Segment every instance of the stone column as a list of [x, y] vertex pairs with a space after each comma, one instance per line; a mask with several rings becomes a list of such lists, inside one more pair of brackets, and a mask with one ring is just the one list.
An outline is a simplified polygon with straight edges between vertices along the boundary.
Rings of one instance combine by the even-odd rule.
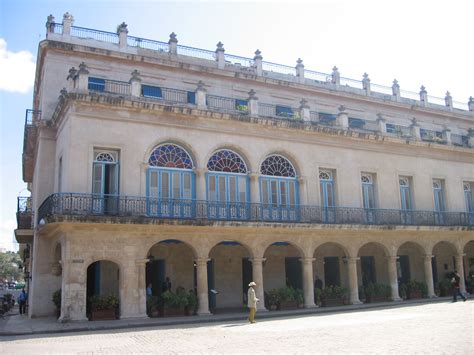
[[335, 65], [332, 70], [331, 82], [336, 85], [340, 85], [340, 74], [337, 67]]
[[128, 33], [127, 24], [124, 22], [121, 23], [123, 24], [120, 24], [117, 30], [119, 37], [119, 47], [121, 50], [126, 48], [127, 46], [127, 39]]
[[168, 42], [169, 48], [169, 53], [175, 55], [177, 55], [177, 45], [178, 41], [176, 37], [177, 37], [175, 33], [173, 31], [170, 35], [170, 38]]
[[262, 61], [263, 57], [261, 56], [261, 52], [257, 49], [255, 52], [254, 61], [254, 65], [256, 70], [256, 74], [259, 76], [262, 76], [263, 74]]
[[399, 101], [400, 99], [400, 85], [399, 85], [397, 80], [395, 79], [393, 80], [392, 89], [392, 95], [394, 96], [396, 101]]
[[263, 262], [267, 259], [261, 258], [253, 258], [249, 260], [252, 262], [253, 281], [257, 284], [255, 288], [256, 296], [259, 300], [257, 304], [257, 310], [262, 311], [266, 311], [264, 303], [264, 296], [263, 273]]
[[348, 114], [345, 107], [342, 105], [338, 108], [339, 112], [337, 116], [337, 122], [339, 126], [343, 129], [348, 129], [349, 125], [349, 123], [348, 118], [349, 120]]
[[89, 72], [85, 63], [83, 62], [79, 65], [79, 69], [77, 73], [77, 79], [76, 84], [78, 89], [82, 91], [86, 91], [88, 90]]
[[142, 80], [140, 76], [140, 73], [135, 69], [131, 74], [132, 76], [129, 82], [131, 86], [130, 90], [131, 94], [131, 96], [136, 97], [140, 97], [141, 95], [141, 84]]
[[260, 194], [259, 177], [259, 173], [257, 172], [252, 172], [249, 177], [250, 189], [250, 202], [254, 204], [257, 204], [261, 202], [260, 199]]
[[458, 254], [456, 255], [455, 256], [456, 268], [460, 276], [460, 291], [464, 294], [466, 293], [465, 282], [464, 267], [463, 260], [463, 256], [464, 258], [465, 254]]
[[195, 93], [196, 95], [196, 104], [198, 109], [202, 109], [205, 110], [207, 109], [206, 96], [206, 90], [204, 86], [204, 83], [200, 80], [197, 85], [197, 88]]
[[452, 144], [451, 131], [447, 126], [444, 126], [443, 131], [442, 131], [444, 139], [445, 139], [447, 144]]
[[298, 79], [298, 82], [303, 84], [305, 82], [304, 71], [304, 66], [303, 62], [301, 58], [298, 58], [296, 68], [295, 66], [296, 71], [296, 75]]
[[310, 108], [307, 101], [303, 98], [300, 102], [299, 112], [300, 116], [300, 117], [303, 121], [308, 122], [310, 121]]
[[59, 321], [63, 322], [68, 321], [83, 321], [87, 320], [86, 314], [87, 272], [87, 265], [85, 265], [84, 260], [76, 258], [77, 259], [70, 259], [62, 262], [62, 284], [61, 288], [62, 292], [61, 299], [61, 314]]
[[208, 279], [207, 268], [208, 258], [200, 258], [195, 260], [196, 264], [197, 278], [197, 288], [198, 306], [198, 310], [197, 315], [210, 315], [209, 307], [208, 290]]
[[137, 288], [138, 307], [137, 312], [138, 312], [136, 316], [141, 317], [147, 317], [146, 302], [146, 265], [149, 259], [140, 259], [135, 261], [137, 278]]
[[426, 295], [430, 298], [436, 297], [434, 290], [433, 276], [432, 269], [432, 261], [433, 255], [425, 255], [424, 258], [425, 281], [427, 285], [428, 291], [428, 295]]
[[314, 296], [313, 273], [313, 264], [314, 258], [306, 257], [299, 259], [302, 263], [303, 282], [304, 300], [304, 308], [313, 308], [317, 307], [314, 302]]
[[348, 273], [349, 280], [350, 302], [352, 304], [359, 304], [363, 303], [359, 300], [358, 287], [357, 264], [357, 260], [361, 259], [360, 258], [354, 257], [348, 257], [347, 259]]
[[387, 257], [386, 257], [388, 269], [389, 283], [390, 281], [391, 291], [391, 297], [392, 301], [401, 301], [399, 294], [398, 284], [397, 265], [398, 256], [389, 256]]
[[134, 260], [130, 259], [122, 265], [124, 266], [120, 269], [119, 296], [120, 294], [120, 318], [142, 318], [147, 317], [146, 310], [146, 293], [145, 276], [147, 259]]
[[370, 96], [371, 90], [370, 85], [370, 81], [369, 77], [367, 73], [364, 73], [362, 82], [363, 88], [366, 92], [366, 95], [369, 96]]
[[67, 12], [63, 15], [63, 20], [62, 24], [63, 26], [63, 30], [62, 35], [65, 36], [70, 36], [71, 28], [74, 21], [74, 19], [72, 15]]
[[248, 98], [248, 102], [249, 108], [248, 106], [250, 116], [255, 117], [259, 116], [258, 115], [258, 108], [259, 110], [258, 101], [258, 96], [257, 98], [256, 93], [252, 88], [248, 93], [249, 97]]
[[376, 120], [378, 124], [380, 134], [381, 133], [387, 133], [386, 121], [380, 113], [377, 114], [377, 118]]
[[216, 52], [215, 50], [216, 56], [216, 60], [218, 64], [218, 69], [224, 69], [225, 67], [225, 50], [223, 46], [223, 43], [219, 42], [218, 41]]
[[452, 96], [451, 96], [449, 91], [447, 91], [445, 97], [445, 103], [446, 107], [448, 107], [452, 112], [453, 108], [453, 101]]
[[426, 107], [428, 102], [427, 93], [426, 88], [422, 85], [420, 89], [419, 96], [420, 94], [420, 101], [422, 105]]

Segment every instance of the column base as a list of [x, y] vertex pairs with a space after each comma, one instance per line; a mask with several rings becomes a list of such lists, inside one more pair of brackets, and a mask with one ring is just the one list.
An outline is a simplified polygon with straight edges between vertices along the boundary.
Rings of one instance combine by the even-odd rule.
[[262, 305], [262, 307], [258, 307], [257, 305], [257, 312], [268, 312], [269, 310]]
[[357, 301], [351, 301], [350, 304], [353, 305], [359, 305], [364, 303], [359, 300], [355, 300]]
[[61, 317], [56, 320], [60, 323], [78, 322], [85, 322], [90, 320], [86, 317], [83, 317], [75, 319], [73, 319], [66, 317]]
[[306, 309], [319, 308], [319, 306], [315, 304], [308, 304], [306, 305], [305, 303], [304, 308]]
[[391, 301], [394, 302], [402, 302], [403, 300], [403, 299], [399, 297], [397, 298], [392, 298]]
[[128, 315], [120, 316], [120, 319], [132, 319], [130, 320], [137, 319], [145, 319], [149, 318], [147, 314], [145, 313], [146, 314], [132, 315]]
[[211, 316], [213, 315], [210, 311], [200, 312], [198, 310], [197, 315], [200, 316]]

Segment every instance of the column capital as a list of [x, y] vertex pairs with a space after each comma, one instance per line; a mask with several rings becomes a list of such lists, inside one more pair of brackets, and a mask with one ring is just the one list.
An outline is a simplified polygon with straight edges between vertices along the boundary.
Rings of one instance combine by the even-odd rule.
[[461, 254], [456, 254], [455, 257], [464, 258], [462, 257], [466, 256], [466, 253], [459, 253]]
[[256, 257], [252, 258], [249, 258], [249, 260], [253, 263], [251, 264], [255, 263], [259, 263], [258, 262], [262, 263], [266, 261], [266, 258], [260, 257]]
[[360, 261], [360, 257], [346, 257], [347, 262], [350, 263], [356, 263], [359, 259]]
[[211, 260], [210, 258], [197, 258], [194, 260], [197, 266], [202, 266], [207, 265], [207, 262]]
[[312, 257], [303, 257], [298, 260], [303, 263], [312, 264], [316, 259]]
[[385, 256], [385, 259], [388, 261], [397, 261], [399, 258], [399, 256], [389, 255], [390, 256]]
[[423, 255], [423, 257], [425, 260], [429, 260], [433, 258], [434, 256], [435, 255], [431, 255], [427, 254], [428, 255]]
[[147, 259], [136, 259], [135, 262], [136, 265], [139, 266], [145, 265], [149, 260]]

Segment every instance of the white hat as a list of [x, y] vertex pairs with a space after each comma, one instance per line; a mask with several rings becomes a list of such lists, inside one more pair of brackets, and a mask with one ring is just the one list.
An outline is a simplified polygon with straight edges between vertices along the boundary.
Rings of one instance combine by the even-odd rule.
[[251, 286], [256, 286], [256, 283], [252, 281], [253, 282], [250, 282], [248, 286], [250, 287]]

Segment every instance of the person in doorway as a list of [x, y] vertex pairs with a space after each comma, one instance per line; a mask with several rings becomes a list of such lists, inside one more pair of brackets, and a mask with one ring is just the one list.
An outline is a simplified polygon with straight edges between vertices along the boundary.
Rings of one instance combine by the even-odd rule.
[[256, 311], [257, 303], [259, 300], [256, 296], [254, 288], [255, 285], [256, 287], [256, 283], [252, 281], [248, 284], [249, 288], [247, 294], [249, 313], [248, 320], [251, 324], [255, 323], [255, 319], [254, 321]]
[[19, 308], [19, 315], [26, 314], [26, 309], [27, 295], [24, 288], [23, 288], [18, 298]]
[[150, 298], [152, 295], [152, 285], [153, 284], [149, 283], [146, 289], [146, 294], [147, 298]]
[[162, 292], [170, 291], [171, 293], [172, 285], [169, 277], [166, 277], [165, 281], [163, 281], [162, 288]]
[[460, 281], [461, 279], [459, 273], [458, 274], [457, 270], [454, 270], [451, 281], [453, 290], [453, 301], [451, 302], [457, 302], [457, 297], [458, 295], [464, 300], [462, 301], [466, 301], [466, 297], [460, 292]]
[[320, 279], [318, 275], [316, 275], [314, 283], [314, 289], [322, 289], [323, 287], [323, 283], [321, 279]]

